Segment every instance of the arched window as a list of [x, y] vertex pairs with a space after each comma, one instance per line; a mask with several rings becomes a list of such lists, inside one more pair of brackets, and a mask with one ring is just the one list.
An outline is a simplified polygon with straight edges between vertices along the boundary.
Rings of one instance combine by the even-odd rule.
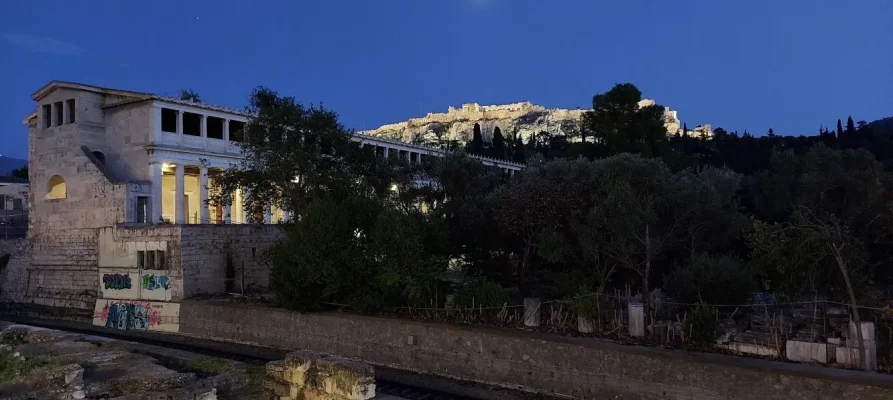
[[105, 154], [99, 151], [92, 151], [93, 155], [97, 158], [100, 163], [100, 164], [105, 165]]
[[66, 184], [63, 178], [58, 175], [53, 175], [49, 181], [48, 188], [48, 192], [45, 197], [45, 200], [58, 199], [63, 199], [67, 197], [67, 191]]

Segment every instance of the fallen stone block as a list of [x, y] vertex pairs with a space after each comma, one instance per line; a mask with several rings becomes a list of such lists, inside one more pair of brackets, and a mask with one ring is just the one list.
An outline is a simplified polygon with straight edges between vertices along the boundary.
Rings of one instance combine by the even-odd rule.
[[318, 381], [322, 383], [322, 387], [317, 387], [327, 393], [348, 400], [365, 400], [372, 399], [375, 395], [374, 369], [366, 364], [349, 360], [332, 358], [334, 359], [322, 359], [315, 361], [318, 375]]
[[828, 350], [828, 345], [825, 343], [817, 343], [789, 340], [786, 343], [786, 356], [788, 360], [799, 362], [817, 362], [825, 364], [829, 363]]
[[[861, 360], [859, 357], [859, 351], [858, 347], [836, 347], [836, 362], [847, 368], [852, 368], [857, 369], [861, 368]], [[865, 351], [866, 359], [871, 370], [877, 370], [877, 356], [876, 358], [877, 346], [875, 341], [865, 341]]]
[[778, 350], [773, 347], [766, 345], [754, 343], [732, 341], [726, 345], [715, 345], [716, 348], [723, 349], [738, 353], [769, 357], [779, 357]]
[[297, 399], [300, 393], [301, 388], [295, 386], [271, 376], [266, 376], [262, 383], [262, 387], [264, 391], [275, 396], [292, 399]]

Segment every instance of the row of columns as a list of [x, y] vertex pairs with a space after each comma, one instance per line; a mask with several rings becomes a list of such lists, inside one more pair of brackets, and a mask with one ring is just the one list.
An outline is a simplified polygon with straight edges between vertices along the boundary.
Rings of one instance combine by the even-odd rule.
[[[421, 164], [422, 157], [426, 155], [430, 156], [430, 153], [416, 152], [409, 150], [403, 150], [399, 148], [395, 148], [391, 149], [390, 147], [382, 145], [372, 142], [365, 142], [364, 145], [368, 145], [383, 149], [383, 156], [388, 159], [390, 150], [399, 151], [405, 151], [406, 153], [407, 160], [411, 162], [413, 161], [413, 154], [417, 155], [416, 156], [415, 161]], [[491, 160], [489, 161], [485, 161], [485, 164], [492, 163], [491, 167], [492, 166], [498, 168], [503, 172], [511, 176], [517, 171], [512, 168], [501, 167], [496, 163]]]
[[[185, 188], [185, 165], [173, 164], [175, 185], [174, 196], [174, 218], [173, 223], [186, 225], [188, 216], [184, 213], [186, 209]], [[151, 222], [158, 223], [162, 221], [164, 163], [152, 163], [152, 183]], [[204, 166], [199, 166], [199, 223], [210, 223], [210, 208], [207, 203], [208, 197], [208, 168]], [[222, 213], [223, 223], [232, 223], [232, 204], [222, 205]], [[246, 222], [253, 217], [253, 213], [244, 200], [247, 193], [242, 193], [242, 214]], [[264, 210], [262, 223], [269, 224], [274, 223], [272, 209], [268, 204]], [[292, 217], [292, 212], [283, 211], [283, 221], [289, 221]]]

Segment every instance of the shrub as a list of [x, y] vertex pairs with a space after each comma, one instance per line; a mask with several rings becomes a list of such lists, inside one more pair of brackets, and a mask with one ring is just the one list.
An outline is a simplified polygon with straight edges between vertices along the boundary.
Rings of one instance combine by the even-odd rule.
[[756, 286], [750, 269], [745, 266], [737, 257], [725, 255], [716, 257], [705, 253], [696, 253], [686, 265], [678, 268], [664, 278], [665, 288], [667, 292], [681, 302], [689, 303], [728, 304], [742, 304], [747, 301]]
[[509, 303], [509, 298], [504, 289], [499, 285], [487, 280], [479, 279], [467, 283], [460, 287], [455, 293], [453, 303], [453, 307], [458, 308], [485, 308], [500, 307]]
[[271, 289], [277, 294], [277, 298], [285, 307], [302, 311], [324, 308], [326, 303], [335, 303], [351, 297], [356, 293], [365, 290], [374, 277], [363, 257], [368, 243], [366, 232], [370, 231], [378, 212], [377, 205], [361, 199], [347, 201], [320, 200], [310, 203], [300, 220], [285, 228], [285, 237], [270, 250], [271, 274]]
[[609, 313], [608, 309], [604, 303], [602, 296], [598, 295], [586, 287], [580, 289], [575, 297], [571, 300], [571, 307], [577, 314], [594, 322], [603, 320], [605, 316]]
[[9, 352], [0, 352], [0, 383], [14, 379], [18, 377], [26, 375], [33, 371], [44, 367], [48, 365], [45, 361], [34, 359], [26, 359], [20, 356], [15, 356]]
[[375, 269], [376, 285], [385, 293], [397, 294], [402, 297], [401, 302], [413, 306], [432, 306], [437, 295], [438, 279], [447, 271], [448, 263], [444, 244], [446, 240], [446, 226], [440, 221], [415, 212], [405, 213], [387, 209], [379, 214], [372, 233], [368, 254], [370, 267]]
[[716, 309], [703, 304], [698, 304], [688, 311], [683, 325], [684, 333], [688, 335], [689, 341], [693, 346], [700, 347], [705, 347], [715, 341], [717, 336], [716, 317]]
[[233, 369], [231, 362], [227, 360], [206, 358], [199, 358], [188, 361], [187, 366], [187, 370], [195, 373], [200, 377], [207, 377], [219, 375], [223, 373], [228, 372]]

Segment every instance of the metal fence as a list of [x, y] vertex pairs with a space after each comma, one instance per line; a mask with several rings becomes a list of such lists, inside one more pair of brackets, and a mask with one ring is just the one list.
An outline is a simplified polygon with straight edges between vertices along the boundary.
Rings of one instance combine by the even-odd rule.
[[11, 238], [24, 237], [27, 235], [28, 225], [28, 213], [22, 210], [0, 210], [0, 238]]

